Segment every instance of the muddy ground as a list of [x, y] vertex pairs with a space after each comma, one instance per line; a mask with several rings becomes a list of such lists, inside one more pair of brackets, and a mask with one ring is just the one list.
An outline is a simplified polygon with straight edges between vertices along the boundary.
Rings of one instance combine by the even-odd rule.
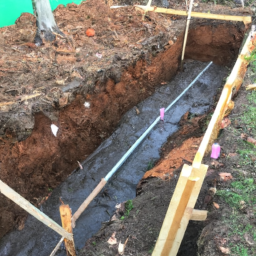
[[[69, 36], [69, 40], [57, 38], [55, 44], [47, 44], [38, 48], [32, 43], [35, 33], [35, 20], [32, 15], [24, 14], [17, 20], [16, 25], [0, 29], [0, 109], [1, 113], [0, 126], [1, 139], [0, 146], [0, 178], [35, 205], [40, 205], [44, 197], [67, 177], [78, 166], [77, 161], [83, 161], [104, 140], [112, 133], [124, 113], [154, 92], [156, 86], [172, 78], [178, 69], [181, 51], [185, 19], [179, 17], [150, 13], [143, 22], [141, 14], [132, 7], [110, 10], [108, 5], [103, 1], [88, 0], [79, 7], [71, 3], [67, 8], [60, 6], [54, 12], [59, 28]], [[213, 60], [216, 64], [230, 65], [237, 54], [245, 31], [244, 25], [240, 22], [226, 22], [193, 19], [189, 33], [186, 57], [206, 61]], [[0, 200], [0, 215], [1, 237], [14, 227], [22, 229], [26, 213], [1, 195]], [[217, 6], [214, 10], [211, 5], [198, 3], [194, 11], [208, 11], [220, 13], [243, 15], [252, 14], [249, 9], [233, 9]], [[49, 127], [53, 123], [59, 127], [58, 138], [53, 137]], [[85, 32], [90, 26], [96, 30], [96, 36], [92, 38], [86, 37]], [[176, 8], [184, 8], [183, 4], [175, 4]], [[90, 103], [90, 108], [85, 108], [84, 102]]]

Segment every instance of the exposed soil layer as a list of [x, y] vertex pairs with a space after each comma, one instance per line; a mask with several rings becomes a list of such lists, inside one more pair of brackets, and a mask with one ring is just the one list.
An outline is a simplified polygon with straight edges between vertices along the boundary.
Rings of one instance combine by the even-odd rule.
[[[60, 6], [54, 11], [59, 28], [70, 36], [69, 40], [57, 38], [53, 45], [46, 44], [38, 49], [32, 43], [36, 29], [33, 15], [25, 14], [17, 20], [16, 25], [0, 29], [1, 36], [0, 47], [1, 56], [0, 61], [0, 126], [1, 140], [0, 149], [1, 179], [23, 196], [36, 205], [40, 205], [40, 198], [63, 181], [77, 165], [77, 161], [85, 159], [114, 130], [123, 114], [152, 93], [156, 85], [171, 79], [177, 71], [180, 57], [185, 19], [171, 20], [169, 16], [151, 13], [145, 21], [141, 22], [141, 14], [132, 7], [111, 10], [103, 1], [88, 0], [79, 6], [72, 4], [65, 8]], [[236, 55], [243, 38], [245, 28], [242, 23], [227, 23], [216, 21], [192, 20], [186, 56], [202, 60], [213, 60], [219, 64], [228, 65]], [[18, 207], [1, 195], [0, 200], [0, 238], [16, 225], [22, 229], [22, 221], [26, 214]], [[85, 30], [90, 27], [94, 28], [97, 35], [93, 38], [85, 37]], [[57, 139], [52, 135], [50, 127], [53, 122], [59, 127]], [[228, 13], [239, 14], [239, 10], [223, 8]], [[89, 105], [89, 109], [84, 106], [85, 100]], [[200, 46], [200, 54], [194, 49]]]

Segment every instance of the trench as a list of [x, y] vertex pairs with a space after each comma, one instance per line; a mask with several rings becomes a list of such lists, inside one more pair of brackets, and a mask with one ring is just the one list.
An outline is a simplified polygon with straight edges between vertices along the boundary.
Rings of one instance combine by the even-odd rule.
[[[206, 113], [213, 104], [213, 98], [229, 71], [224, 67], [230, 65], [236, 56], [243, 39], [244, 27], [240, 24], [214, 23], [210, 25], [201, 24], [190, 30], [186, 57], [185, 72], [179, 72], [176, 77], [172, 79], [177, 72], [182, 43], [182, 35], [178, 38], [174, 46], [159, 54], [155, 57], [149, 66], [143, 58], [121, 75], [121, 81], [117, 82], [112, 79], [105, 81], [104, 85], [98, 83], [95, 88], [95, 92], [87, 95], [85, 100], [82, 96], [77, 96], [76, 100], [60, 114], [59, 122], [61, 131], [60, 142], [53, 138], [48, 128], [52, 122], [42, 114], [38, 114], [35, 119], [35, 127], [31, 136], [25, 141], [20, 143], [31, 157], [16, 158], [18, 169], [17, 180], [22, 180], [22, 185], [30, 186], [24, 195], [32, 201], [48, 188], [55, 188], [47, 201], [40, 206], [40, 210], [56, 221], [60, 223], [58, 207], [60, 197], [75, 211], [98, 183], [108, 172], [159, 114], [159, 108], [165, 107], [178, 96], [207, 64], [211, 59], [215, 62], [181, 100], [166, 114], [165, 122], [160, 122], [126, 162], [101, 193], [91, 204], [81, 216], [74, 231], [75, 241], [77, 249], [81, 249], [89, 238], [99, 230], [102, 222], [108, 220], [113, 213], [115, 204], [135, 197], [137, 185], [147, 169], [148, 163], [157, 161], [160, 157], [159, 150], [168, 137], [179, 129], [179, 120], [187, 112], [198, 115]], [[13, 231], [4, 236], [0, 243], [0, 255], [49, 255], [59, 240], [59, 236], [29, 215], [23, 229]], [[74, 169], [77, 161], [86, 158], [82, 163], [84, 170]], [[91, 109], [84, 110], [84, 100], [91, 102]], [[65, 255], [63, 248], [57, 255]], [[10, 157], [1, 164], [10, 163]], [[164, 81], [169, 81], [166, 86], [160, 85]], [[25, 214], [18, 211], [17, 215]], [[11, 205], [8, 200], [7, 206]]]

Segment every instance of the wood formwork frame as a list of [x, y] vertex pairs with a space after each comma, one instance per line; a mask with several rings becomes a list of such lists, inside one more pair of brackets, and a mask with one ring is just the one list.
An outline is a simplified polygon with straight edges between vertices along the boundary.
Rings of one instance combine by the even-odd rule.
[[[243, 81], [247, 69], [248, 61], [243, 57], [252, 51], [252, 38], [256, 37], [256, 33], [252, 31], [249, 35], [230, 75], [222, 91], [222, 93], [202, 141], [194, 159], [192, 166], [184, 165], [173, 195], [167, 212], [155, 247], [152, 256], [176, 256], [186, 230], [189, 220], [201, 220], [205, 219], [206, 215], [205, 211], [193, 210], [203, 183], [208, 166], [202, 164], [203, 157], [210, 149], [210, 147], [217, 136], [220, 129], [220, 123], [224, 116], [229, 103], [232, 97], [232, 95], [238, 91]], [[187, 180], [191, 177], [195, 177], [195, 176], [200, 178], [191, 192], [185, 199], [182, 195], [187, 185]], [[184, 211], [177, 212], [182, 199], [187, 206]], [[192, 172], [187, 178], [184, 173]], [[177, 214], [183, 215], [177, 218]]]
[[[242, 51], [224, 88], [213, 116], [193, 162], [192, 167], [184, 165], [172, 198], [159, 236], [152, 256], [175, 256], [177, 253], [187, 227], [189, 220], [205, 220], [207, 216], [207, 211], [194, 210], [194, 207], [202, 185], [208, 166], [202, 164], [202, 160], [204, 155], [207, 151], [212, 142], [217, 136], [219, 129], [219, 123], [222, 119], [228, 104], [231, 98], [233, 91], [238, 91], [243, 81], [248, 63], [243, 57], [251, 50], [250, 45], [251, 39], [249, 34]], [[75, 255], [75, 249], [72, 231], [71, 219], [73, 214], [68, 206], [61, 206], [60, 209], [63, 226], [63, 228], [35, 207], [29, 202], [6, 184], [0, 180], [0, 192], [13, 201], [40, 221], [61, 235], [62, 237], [51, 255], [55, 254], [63, 240], [65, 240], [66, 246], [71, 248], [68, 252], [71, 256]], [[236, 21], [242, 21], [246, 24], [251, 23], [251, 17], [247, 16], [235, 16], [200, 13], [192, 12], [190, 16], [199, 18], [218, 19]], [[147, 6], [135, 6], [146, 11], [151, 11], [170, 14], [187, 16], [187, 12], [155, 7], [150, 7], [152, 0], [149, 1]], [[83, 203], [81, 211], [77, 211], [77, 219], [95, 196], [90, 198]], [[8, 102], [1, 105], [0, 106], [10, 105], [14, 102]], [[103, 178], [101, 189], [106, 183]], [[76, 221], [74, 217], [72, 225]], [[256, 36], [254, 32], [251, 36]]]
[[[227, 15], [217, 14], [205, 13], [195, 12], [191, 12], [191, 17], [200, 18], [210, 19], [214, 19], [230, 21], [240, 21], [244, 22], [245, 25], [250, 24], [252, 20], [251, 16], [241, 16]], [[186, 16], [188, 15], [187, 11], [185, 11], [170, 9], [162, 8], [153, 6], [151, 7], [147, 5], [148, 6], [139, 5], [135, 5], [135, 7], [144, 11], [145, 12], [153, 12], [169, 14], [176, 15]]]

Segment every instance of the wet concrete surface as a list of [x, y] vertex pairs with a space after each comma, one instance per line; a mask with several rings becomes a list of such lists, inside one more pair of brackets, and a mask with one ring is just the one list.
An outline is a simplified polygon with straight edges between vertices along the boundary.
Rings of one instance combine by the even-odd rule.
[[[86, 240], [88, 239], [100, 229], [101, 223], [108, 220], [115, 210], [115, 205], [126, 200], [136, 197], [136, 187], [149, 165], [159, 159], [160, 155], [160, 148], [170, 135], [177, 131], [180, 118], [188, 111], [195, 114], [202, 114], [206, 112], [213, 103], [213, 99], [219, 87], [223, 84], [223, 79], [229, 74], [227, 69], [213, 64], [198, 80], [195, 84], [165, 115], [165, 122], [160, 121], [146, 138], [127, 160], [105, 187], [103, 191], [88, 207], [76, 222], [76, 227], [74, 230], [74, 236], [76, 247], [79, 251], [84, 245]], [[53, 192], [49, 199], [42, 205], [40, 210], [60, 224], [61, 222], [59, 212], [60, 198], [71, 207], [74, 213], [84, 200], [101, 180], [111, 169], [155, 119], [159, 114], [159, 109], [168, 106], [193, 80], [204, 68], [208, 64], [195, 61], [189, 61], [184, 64], [185, 71], [176, 75], [173, 81], [157, 89], [153, 95], [136, 106], [141, 113], [137, 115], [135, 107], [125, 114], [120, 122], [119, 126], [113, 134], [99, 146], [97, 150], [82, 163], [84, 169], [75, 171], [57, 188]], [[48, 256], [52, 251], [60, 239], [59, 235], [41, 223], [33, 217], [29, 216], [25, 224], [25, 228], [20, 231], [16, 230], [5, 236], [0, 242], [0, 256], [34, 256], [39, 255]], [[66, 255], [63, 245], [56, 255]]]

